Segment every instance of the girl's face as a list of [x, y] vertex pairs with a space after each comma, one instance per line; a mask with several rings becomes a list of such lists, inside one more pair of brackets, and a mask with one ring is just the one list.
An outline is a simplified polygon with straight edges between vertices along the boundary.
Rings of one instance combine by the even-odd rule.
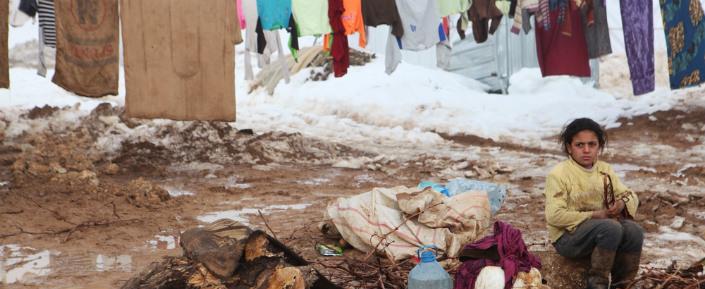
[[582, 130], [574, 136], [568, 148], [568, 152], [573, 159], [582, 166], [587, 169], [591, 169], [594, 164], [597, 160], [597, 157], [600, 150], [599, 142], [596, 134], [590, 130]]

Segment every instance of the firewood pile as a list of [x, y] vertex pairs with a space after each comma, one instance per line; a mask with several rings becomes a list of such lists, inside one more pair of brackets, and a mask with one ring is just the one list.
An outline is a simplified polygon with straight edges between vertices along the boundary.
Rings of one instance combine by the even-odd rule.
[[[310, 71], [310, 75], [306, 80], [317, 81], [323, 81], [327, 80], [330, 76], [332, 72], [332, 59], [330, 55], [326, 52], [322, 52], [307, 66], [316, 68]], [[350, 47], [349, 54], [349, 60], [351, 66], [363, 66], [370, 62], [376, 58], [375, 54], [368, 53], [351, 48]]]
[[634, 288], [649, 289], [705, 289], [705, 271], [703, 267], [705, 263], [705, 259], [686, 269], [678, 269], [675, 263], [666, 269], [647, 269], [634, 280], [627, 288], [628, 289]]
[[306, 289], [340, 289], [317, 271], [312, 265], [276, 239], [261, 231], [252, 231], [232, 221], [222, 220], [208, 227], [191, 229], [182, 234], [180, 244], [184, 252], [184, 257], [166, 257], [160, 262], [153, 263], [137, 276], [127, 281], [121, 288], [126, 289], [200, 289], [204, 288], [215, 289], [248, 289], [271, 288]]

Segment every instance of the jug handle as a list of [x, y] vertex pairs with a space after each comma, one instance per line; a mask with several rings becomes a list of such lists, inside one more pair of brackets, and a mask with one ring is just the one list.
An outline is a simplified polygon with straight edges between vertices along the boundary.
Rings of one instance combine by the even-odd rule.
[[437, 251], [436, 253], [435, 251], [439, 249], [434, 245], [423, 245], [423, 246], [418, 249], [417, 248], [416, 254], [417, 252], [417, 256], [420, 260], [421, 256], [420, 255], [421, 253], [422, 252], [430, 249], [434, 250], [434, 252], [435, 255], [437, 255]]

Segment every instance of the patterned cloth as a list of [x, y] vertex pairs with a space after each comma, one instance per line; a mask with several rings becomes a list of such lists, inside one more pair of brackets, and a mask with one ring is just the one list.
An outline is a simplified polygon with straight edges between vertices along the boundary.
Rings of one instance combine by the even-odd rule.
[[703, 79], [701, 70], [705, 70], [705, 22], [703, 18], [703, 10], [698, 0], [661, 0], [661, 8], [664, 25], [664, 31], [666, 35], [669, 67], [670, 84], [672, 89], [684, 88], [697, 85], [703, 82]]
[[627, 55], [634, 95], [644, 94], [653, 91], [655, 86], [654, 65], [654, 45], [653, 22], [653, 9], [651, 1], [635, 0], [620, 0], [621, 13], [626, 52]]

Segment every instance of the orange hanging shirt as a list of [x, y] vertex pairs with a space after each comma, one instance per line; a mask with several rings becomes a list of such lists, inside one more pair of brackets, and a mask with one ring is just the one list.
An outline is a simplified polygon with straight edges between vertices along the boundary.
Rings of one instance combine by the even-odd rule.
[[343, 0], [343, 4], [345, 10], [341, 17], [341, 20], [345, 29], [345, 34], [348, 35], [357, 32], [359, 33], [359, 46], [363, 48], [366, 46], [366, 39], [365, 28], [363, 19], [362, 10], [361, 0]]

